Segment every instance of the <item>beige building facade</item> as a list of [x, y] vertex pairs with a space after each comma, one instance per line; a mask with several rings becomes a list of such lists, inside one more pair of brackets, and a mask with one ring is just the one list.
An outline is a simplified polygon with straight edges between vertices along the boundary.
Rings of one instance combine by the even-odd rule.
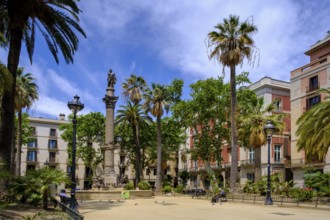
[[[30, 117], [29, 119], [33, 132], [31, 142], [22, 146], [21, 163], [21, 175], [25, 175], [28, 169], [39, 169], [45, 166], [62, 170], [69, 175], [71, 167], [67, 164], [69, 160], [67, 150], [67, 144], [61, 137], [62, 131], [59, 130], [59, 126], [62, 124], [72, 123], [65, 119], [65, 115], [61, 114], [58, 119], [38, 118]], [[129, 162], [129, 155], [121, 150], [119, 145], [116, 145], [114, 151], [114, 170], [118, 181], [125, 176], [131, 181], [133, 181], [135, 176], [134, 165]], [[76, 160], [76, 169], [77, 189], [90, 189], [89, 180], [91, 178], [102, 177], [104, 164], [100, 164], [95, 170], [90, 170], [90, 168], [86, 167], [81, 159]], [[151, 166], [143, 169], [143, 176], [146, 181], [154, 182], [156, 178], [156, 167]], [[100, 147], [98, 143], [93, 143], [93, 147], [97, 149]], [[173, 174], [173, 168], [169, 173]], [[65, 187], [64, 185], [59, 187], [61, 188]]]
[[318, 89], [323, 88], [330, 88], [330, 33], [325, 38], [312, 45], [311, 48], [304, 54], [310, 57], [310, 62], [307, 64], [292, 71], [290, 80], [291, 88], [291, 98], [292, 120], [291, 119], [292, 137], [291, 141], [292, 150], [291, 167], [294, 174], [294, 180], [298, 186], [303, 186], [304, 167], [311, 166], [322, 172], [330, 172], [330, 153], [328, 152], [327, 156], [322, 160], [320, 161], [316, 159], [309, 162], [308, 163], [305, 157], [304, 151], [298, 152], [296, 145], [298, 137], [296, 135], [297, 127], [296, 123], [300, 116], [314, 106], [324, 100], [325, 95], [321, 93], [318, 93]]

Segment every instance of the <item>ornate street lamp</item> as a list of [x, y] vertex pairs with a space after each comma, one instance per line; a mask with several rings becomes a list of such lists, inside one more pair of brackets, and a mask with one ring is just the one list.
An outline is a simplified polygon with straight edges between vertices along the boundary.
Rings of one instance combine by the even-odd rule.
[[273, 134], [275, 130], [275, 126], [273, 125], [271, 121], [267, 121], [265, 127], [264, 125], [264, 130], [267, 136], [268, 150], [268, 155], [267, 172], [267, 192], [266, 196], [265, 205], [273, 205], [273, 202], [271, 196], [271, 188], [270, 183], [271, 185], [270, 176], [270, 145], [272, 134]]
[[76, 198], [75, 199], [76, 189], [76, 180], [75, 176], [76, 166], [76, 126], [77, 122], [76, 117], [77, 112], [78, 112], [84, 108], [84, 104], [83, 104], [79, 101], [80, 97], [76, 95], [72, 101], [68, 102], [68, 107], [73, 113], [73, 121], [72, 119], [73, 127], [73, 133], [72, 152], [72, 157], [71, 176], [71, 195], [70, 206], [69, 206], [74, 212], [78, 211], [77, 208], [78, 204]]

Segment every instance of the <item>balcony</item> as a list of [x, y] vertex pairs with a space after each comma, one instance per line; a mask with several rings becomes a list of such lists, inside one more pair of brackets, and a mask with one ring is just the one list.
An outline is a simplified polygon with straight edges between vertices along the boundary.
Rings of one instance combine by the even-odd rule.
[[240, 165], [245, 167], [254, 166], [255, 162], [254, 159], [249, 159], [251, 160], [240, 160]]
[[310, 93], [318, 90], [319, 88], [320, 90], [320, 83], [316, 83], [318, 84], [307, 86], [306, 89], [306, 93]]
[[221, 169], [224, 167], [220, 164], [211, 164], [210, 167], [214, 170]]
[[283, 108], [281, 107], [275, 107], [273, 111], [274, 112], [282, 112], [283, 110]]
[[38, 164], [38, 163], [37, 159], [30, 159], [32, 158], [29, 159], [28, 157], [26, 163], [29, 165], [34, 165]]
[[231, 166], [231, 162], [226, 162], [228, 163], [224, 163], [224, 168], [230, 168]]
[[49, 161], [48, 162], [50, 166], [53, 165], [55, 165], [59, 163], [59, 158], [49, 158]]
[[189, 170], [189, 172], [197, 172], [199, 170], [198, 167], [190, 167]]
[[281, 159], [277, 159], [272, 162], [275, 164], [284, 164], [284, 162], [283, 158], [279, 158]]
[[292, 168], [297, 167], [303, 167], [305, 164], [305, 159], [301, 158], [299, 159], [292, 159], [291, 162], [291, 166]]

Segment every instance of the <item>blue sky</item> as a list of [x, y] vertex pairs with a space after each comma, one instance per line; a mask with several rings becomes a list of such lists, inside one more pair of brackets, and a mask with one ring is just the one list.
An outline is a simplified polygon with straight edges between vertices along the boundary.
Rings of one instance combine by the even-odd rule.
[[[25, 72], [30, 72], [36, 77], [39, 88], [39, 99], [29, 112], [30, 116], [55, 118], [61, 113], [70, 114], [67, 104], [77, 93], [85, 105], [83, 112], [98, 111], [105, 113], [105, 106], [102, 100], [105, 93], [108, 69], [113, 69], [117, 76], [116, 95], [120, 96], [116, 108], [125, 103], [121, 85], [132, 73], [144, 77], [148, 84], [154, 83], [168, 84], [175, 78], [183, 79], [185, 83], [184, 90], [184, 97], [189, 98], [189, 85], [197, 80], [222, 75], [222, 66], [208, 59], [206, 46], [207, 34], [214, 30], [214, 26], [221, 22], [231, 14], [240, 16], [240, 20], [251, 19], [258, 28], [258, 32], [253, 36], [260, 55], [259, 62], [252, 67], [246, 64], [238, 68], [237, 72], [250, 71], [250, 79], [254, 82], [263, 77], [268, 76], [282, 80], [289, 81], [291, 71], [307, 63], [309, 58], [303, 54], [311, 45], [324, 38], [326, 33], [330, 28], [330, 9], [328, 0], [309, 1], [289, 0], [177, 0], [97, 0], [93, 1], [83, 0], [78, 3], [82, 11], [80, 15], [80, 23], [87, 35], [86, 39], [80, 37], [79, 48], [74, 57], [74, 64], [66, 64], [62, 58], [58, 66], [47, 48], [42, 37], [38, 35], [32, 66], [23, 47], [19, 66], [25, 68]], [[5, 63], [7, 55], [7, 51], [0, 50], [0, 60]], [[227, 82], [229, 78], [229, 70], [225, 69], [225, 74]]]

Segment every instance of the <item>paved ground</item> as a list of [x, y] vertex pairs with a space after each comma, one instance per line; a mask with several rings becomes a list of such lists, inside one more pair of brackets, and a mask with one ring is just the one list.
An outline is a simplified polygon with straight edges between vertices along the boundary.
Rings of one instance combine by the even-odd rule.
[[187, 220], [207, 220], [211, 219], [238, 220], [242, 219], [247, 220], [251, 219], [256, 220], [310, 220], [330, 220], [330, 210], [326, 210], [307, 208], [285, 207], [280, 207], [276, 205], [270, 206], [266, 206], [262, 204], [236, 203], [234, 202], [223, 202], [222, 205], [218, 204], [212, 205], [209, 200], [197, 199], [191, 199], [191, 197], [156, 197], [151, 199], [137, 199], [127, 200], [122, 202], [118, 201], [109, 202], [91, 201], [80, 202], [79, 212], [84, 215], [86, 220], [110, 219], [117, 220]]

